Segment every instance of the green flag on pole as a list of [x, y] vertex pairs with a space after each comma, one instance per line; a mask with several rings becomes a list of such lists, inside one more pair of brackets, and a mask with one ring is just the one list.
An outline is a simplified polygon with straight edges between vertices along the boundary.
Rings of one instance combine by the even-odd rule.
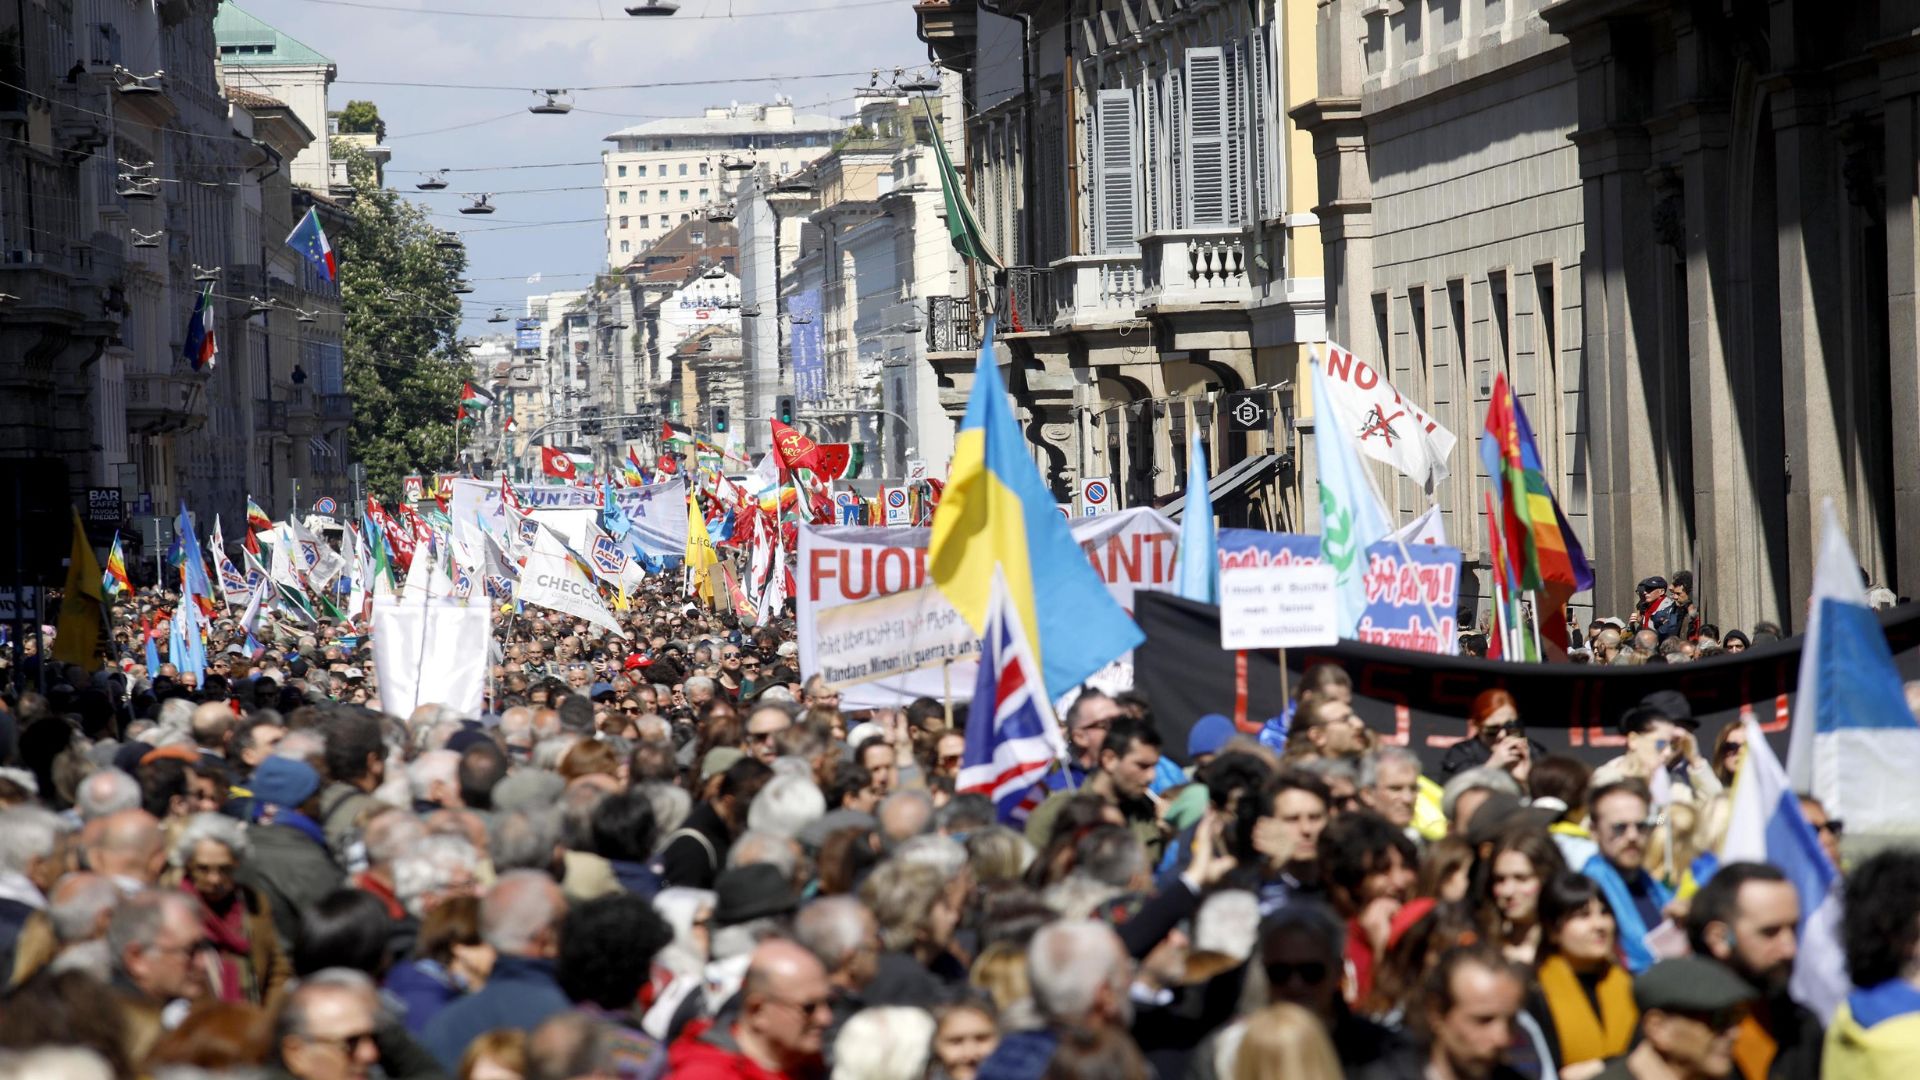
[[996, 269], [1004, 268], [987, 247], [980, 225], [966, 197], [963, 183], [946, 150], [939, 123], [932, 112], [930, 103], [923, 95], [922, 102], [927, 113], [944, 197], [946, 219], [952, 247], [964, 257], [982, 262]]

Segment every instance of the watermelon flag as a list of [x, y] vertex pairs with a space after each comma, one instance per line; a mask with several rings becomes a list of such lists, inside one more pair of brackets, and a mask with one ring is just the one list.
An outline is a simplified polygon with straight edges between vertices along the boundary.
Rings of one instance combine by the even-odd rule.
[[1519, 589], [1541, 593], [1535, 616], [1541, 634], [1564, 650], [1568, 647], [1563, 606], [1573, 594], [1593, 588], [1593, 575], [1585, 554], [1550, 490], [1528, 421], [1503, 373], [1496, 376], [1479, 450], [1498, 502], [1498, 524], [1509, 576]]

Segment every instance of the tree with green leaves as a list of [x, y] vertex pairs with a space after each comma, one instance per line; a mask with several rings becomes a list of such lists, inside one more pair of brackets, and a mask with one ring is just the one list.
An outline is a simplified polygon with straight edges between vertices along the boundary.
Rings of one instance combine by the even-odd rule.
[[342, 133], [375, 134], [383, 133], [384, 126], [376, 103], [366, 100], [356, 99], [348, 101], [343, 109], [337, 114], [338, 122], [338, 130]]
[[337, 253], [345, 329], [343, 345], [346, 384], [354, 405], [349, 455], [365, 467], [368, 493], [385, 501], [401, 497], [404, 475], [448, 470], [455, 464], [457, 400], [469, 372], [459, 340], [460, 303], [452, 288], [466, 265], [464, 251], [437, 247], [441, 235], [421, 207], [376, 184], [374, 162], [355, 147], [336, 140], [333, 155], [346, 161], [355, 195], [347, 210], [351, 225], [332, 240]]

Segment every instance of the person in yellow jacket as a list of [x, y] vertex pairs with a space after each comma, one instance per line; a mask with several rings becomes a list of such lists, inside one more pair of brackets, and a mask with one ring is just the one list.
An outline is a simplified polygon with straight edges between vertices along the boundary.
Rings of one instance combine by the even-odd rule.
[[1824, 1080], [1911, 1080], [1920, 1074], [1920, 850], [1908, 848], [1886, 850], [1863, 863], [1847, 878], [1842, 933], [1853, 988], [1836, 1012], [1827, 1030], [1822, 1067]]

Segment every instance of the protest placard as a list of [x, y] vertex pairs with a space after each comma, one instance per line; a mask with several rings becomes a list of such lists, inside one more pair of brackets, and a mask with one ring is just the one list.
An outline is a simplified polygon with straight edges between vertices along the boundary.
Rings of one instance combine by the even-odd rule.
[[1338, 622], [1334, 572], [1330, 564], [1302, 562], [1279, 565], [1246, 566], [1220, 572], [1221, 647], [1230, 650], [1271, 649], [1328, 645], [1338, 640]]

